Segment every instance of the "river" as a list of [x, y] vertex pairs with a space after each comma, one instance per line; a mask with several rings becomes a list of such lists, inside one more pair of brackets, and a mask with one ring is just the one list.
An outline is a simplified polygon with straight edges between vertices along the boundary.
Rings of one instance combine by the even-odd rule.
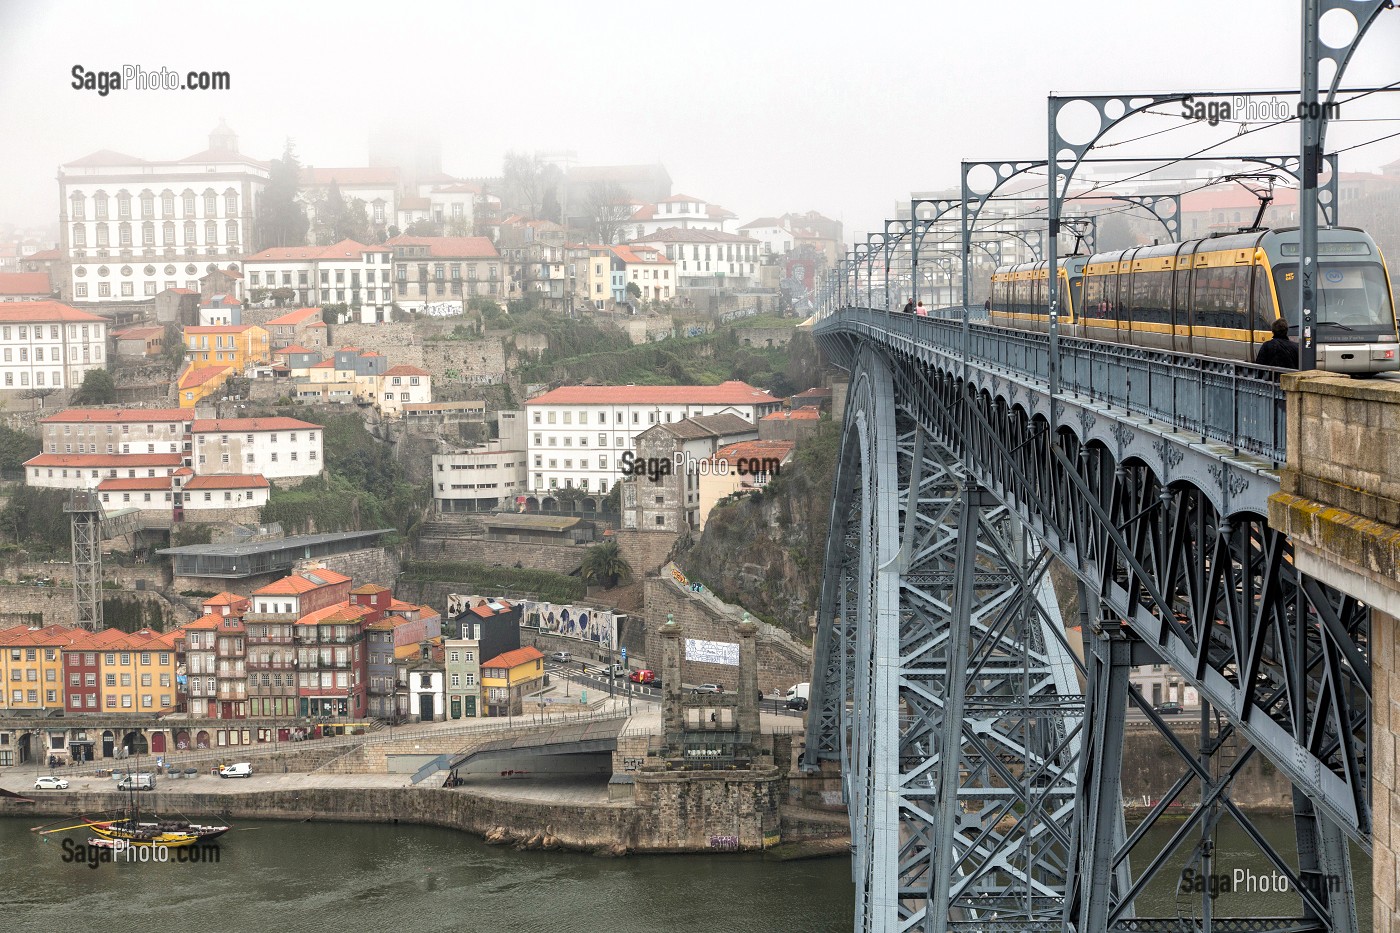
[[[86, 838], [78, 832], [41, 838], [28, 831], [41, 820], [0, 819], [0, 894], [8, 933], [100, 930], [104, 933], [149, 933], [161, 929], [214, 933], [267, 929], [283, 933], [336, 930], [372, 933], [498, 930], [513, 933], [593, 933], [699, 931], [726, 933], [845, 933], [851, 929], [853, 898], [847, 858], [777, 862], [754, 855], [708, 856], [648, 856], [608, 859], [570, 853], [523, 852], [487, 845], [473, 836], [446, 829], [402, 825], [242, 822], [220, 842], [217, 864], [102, 864], [96, 867], [64, 861], [63, 838]], [[1217, 842], [1217, 870], [1229, 875], [1237, 868], [1267, 874], [1268, 866], [1239, 830], [1223, 823]], [[1296, 895], [1226, 894], [1215, 902], [1217, 913], [1259, 917], [1297, 910]], [[1198, 910], [1199, 897], [1175, 897], [1171, 880], [1152, 886], [1139, 911], [1161, 916]], [[1371, 930], [1369, 861], [1355, 862], [1361, 931]], [[1257, 822], [1266, 835], [1282, 844], [1291, 830], [1290, 820], [1265, 817]], [[1141, 852], [1160, 851], [1172, 831], [1168, 827], [1149, 836]]]

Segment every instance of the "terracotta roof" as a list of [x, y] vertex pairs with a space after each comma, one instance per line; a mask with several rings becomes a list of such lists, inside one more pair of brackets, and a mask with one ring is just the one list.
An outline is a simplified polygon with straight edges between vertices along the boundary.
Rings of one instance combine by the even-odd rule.
[[675, 242], [698, 243], [759, 243], [753, 238], [748, 236], [707, 229], [670, 227], [658, 230], [646, 236], [635, 238], [629, 243]]
[[752, 228], [765, 227], [783, 227], [782, 223], [778, 218], [772, 217], [761, 217], [739, 227], [740, 230]]
[[243, 596], [224, 591], [204, 600], [202, 605], [235, 605], [249, 602], [248, 598]]
[[317, 307], [303, 307], [289, 312], [267, 321], [265, 326], [270, 325], [297, 325], [310, 318], [319, 316], [321, 309]]
[[634, 263], [652, 265], [674, 265], [673, 261], [654, 248], [638, 246], [632, 247], [623, 245], [611, 247], [612, 252], [625, 263]]
[[341, 186], [350, 185], [374, 185], [397, 186], [400, 180], [398, 168], [392, 167], [334, 167], [328, 168], [307, 166], [303, 169], [302, 180], [305, 185], [328, 185], [333, 181]]
[[204, 309], [216, 308], [220, 306], [241, 306], [242, 302], [234, 296], [226, 294], [217, 294], [210, 297], [207, 302], [205, 302], [200, 306]]
[[40, 454], [25, 461], [25, 467], [125, 468], [146, 467], [179, 467], [182, 463], [183, 455], [178, 453], [156, 454], [87, 454], [83, 455], [53, 454]]
[[369, 246], [350, 239], [346, 239], [329, 246], [271, 247], [246, 258], [244, 262], [280, 262], [317, 260], [356, 259], [364, 252], [388, 252], [385, 246]]
[[102, 492], [147, 490], [170, 491], [172, 487], [172, 481], [170, 476], [158, 476], [156, 477], [121, 478], [109, 478], [102, 480], [97, 489]]
[[0, 303], [0, 322], [9, 323], [49, 323], [53, 322], [72, 323], [108, 323], [108, 319], [76, 309], [60, 302], [49, 300], [12, 302]]
[[26, 260], [39, 260], [43, 261], [52, 260], [59, 260], [63, 258], [61, 253], [57, 248], [37, 251], [22, 258]]
[[292, 575], [273, 582], [253, 591], [253, 596], [264, 595], [298, 595], [317, 588], [322, 585], [307, 579], [299, 575]]
[[177, 408], [143, 409], [92, 409], [77, 408], [65, 410], [41, 419], [41, 423], [132, 423], [186, 421], [190, 420], [190, 411]]
[[534, 660], [543, 659], [544, 655], [537, 649], [531, 646], [521, 648], [503, 653], [487, 661], [481, 662], [481, 668], [513, 668]]
[[355, 588], [350, 591], [352, 595], [372, 595], [388, 591], [388, 588], [374, 583], [366, 583]]
[[104, 149], [95, 152], [68, 163], [64, 163], [62, 167], [75, 166], [83, 167], [117, 165], [125, 165], [146, 164], [146, 160], [120, 153], [112, 150]]
[[272, 355], [304, 354], [314, 352], [304, 347], [294, 344], [274, 351]]
[[297, 625], [340, 624], [358, 622], [375, 611], [372, 607], [352, 606], [347, 602], [326, 607], [304, 615], [297, 620]]
[[261, 474], [236, 475], [230, 474], [207, 474], [195, 476], [183, 485], [185, 490], [193, 490], [269, 488], [269, 481]]
[[115, 339], [121, 340], [130, 339], [145, 341], [154, 336], [162, 336], [164, 333], [164, 327], [134, 327], [118, 332], [113, 335]]
[[386, 370], [382, 375], [387, 376], [431, 376], [430, 372], [415, 366], [404, 364], [400, 364]]
[[25, 273], [0, 273], [0, 294], [9, 295], [51, 295], [53, 290], [48, 273]]
[[211, 325], [187, 326], [183, 328], [183, 333], [187, 335], [234, 334], [241, 334], [255, 328], [262, 329], [256, 325]]
[[234, 370], [232, 366], [210, 366], [197, 368], [190, 365], [181, 375], [178, 382], [179, 389], [187, 389], [202, 385], [223, 377]]
[[779, 400], [770, 394], [738, 380], [730, 380], [715, 386], [565, 386], [528, 400], [526, 406], [601, 404], [626, 405], [669, 404], [725, 405], [777, 404]]
[[488, 237], [419, 237], [402, 235], [385, 241], [385, 247], [404, 246], [428, 246], [430, 257], [441, 258], [468, 258], [495, 259], [499, 258], [499, 253]]
[[324, 328], [328, 326], [322, 321], [318, 320], [311, 323], [306, 326], [314, 328]]
[[334, 358], [330, 358], [311, 365], [309, 368], [328, 368], [333, 369], [335, 365], [335, 361]]
[[312, 429], [321, 429], [321, 425], [311, 423], [288, 417], [269, 417], [264, 418], [199, 419], [193, 422], [193, 433], [214, 433], [218, 432], [243, 433], [266, 431]]
[[166, 292], [178, 294], [195, 294], [195, 291], [191, 289], [180, 287], [164, 289], [161, 293], [166, 293]]
[[795, 410], [774, 412], [763, 417], [763, 421], [820, 420], [820, 412], [816, 407], [806, 406]]
[[710, 459], [714, 461], [722, 461], [734, 466], [741, 460], [764, 460], [773, 459], [783, 462], [790, 456], [795, 448], [795, 443], [791, 441], [744, 441], [719, 448]]

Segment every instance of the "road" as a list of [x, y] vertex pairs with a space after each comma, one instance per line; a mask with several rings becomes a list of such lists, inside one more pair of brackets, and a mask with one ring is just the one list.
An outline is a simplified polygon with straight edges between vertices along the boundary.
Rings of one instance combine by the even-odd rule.
[[[630, 684], [634, 703], [644, 703], [659, 704], [661, 700], [660, 690], [653, 686], [632, 683], [620, 677], [610, 682], [607, 665], [576, 661], [565, 664], [547, 664], [546, 669], [552, 679], [564, 680], [582, 689], [600, 691], [600, 695], [605, 694], [611, 688], [615, 688], [617, 697], [625, 697]], [[797, 717], [803, 714], [799, 711], [787, 710], [783, 696], [764, 696], [759, 703], [760, 711]], [[683, 684], [685, 690], [693, 689], [695, 685]]]

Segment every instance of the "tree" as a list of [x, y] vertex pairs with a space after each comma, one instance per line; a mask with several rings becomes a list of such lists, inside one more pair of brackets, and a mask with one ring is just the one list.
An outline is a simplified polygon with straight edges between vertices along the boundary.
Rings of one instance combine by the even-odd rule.
[[0, 530], [10, 542], [27, 547], [55, 553], [64, 553], [70, 546], [71, 523], [63, 509], [68, 497], [66, 490], [19, 485], [14, 489], [0, 517]]
[[41, 452], [42, 445], [39, 439], [19, 431], [0, 425], [0, 473], [14, 473], [22, 470], [25, 461]]
[[404, 234], [410, 236], [438, 236], [439, 232], [436, 224], [426, 219], [422, 219], [411, 222], [404, 230]]
[[632, 216], [632, 206], [630, 194], [616, 182], [601, 181], [591, 184], [586, 200], [586, 215], [597, 243], [607, 245], [616, 242], [626, 221]]
[[607, 541], [588, 548], [582, 561], [581, 570], [583, 578], [587, 583], [611, 588], [630, 579], [632, 574], [632, 569], [622, 554], [619, 546], [616, 541]]
[[319, 245], [330, 245], [349, 239], [361, 243], [370, 243], [376, 239], [376, 234], [370, 223], [367, 210], [363, 201], [358, 199], [347, 201], [342, 194], [336, 180], [332, 179], [327, 191], [315, 200], [315, 239]]
[[504, 157], [503, 179], [507, 203], [531, 219], [538, 218], [545, 199], [545, 166], [536, 154], [528, 154], [510, 150]]
[[295, 154], [293, 140], [287, 139], [282, 159], [275, 159], [271, 162], [268, 182], [259, 201], [255, 229], [258, 250], [272, 247], [305, 245], [309, 226], [304, 206], [298, 199], [302, 169]]
[[110, 373], [105, 369], [91, 369], [86, 372], [82, 384], [69, 400], [72, 405], [102, 405], [114, 403], [117, 399], [116, 386]]
[[635, 300], [641, 298], [642, 292], [640, 287], [634, 282], [628, 282], [626, 285], [626, 294], [631, 298]]

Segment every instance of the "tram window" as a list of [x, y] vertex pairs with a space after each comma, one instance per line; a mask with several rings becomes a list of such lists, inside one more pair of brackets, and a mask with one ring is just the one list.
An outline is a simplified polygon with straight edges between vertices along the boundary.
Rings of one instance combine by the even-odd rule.
[[1084, 278], [1083, 294], [1080, 309], [1081, 317], [1095, 319], [1102, 317], [1102, 309], [1101, 309], [1103, 277], [1099, 275], [1090, 275], [1086, 274]]
[[1253, 274], [1252, 319], [1252, 328], [1257, 331], [1269, 331], [1273, 322], [1278, 316], [1268, 282], [1267, 272], [1263, 266], [1253, 266], [1251, 270]]
[[1195, 321], [1196, 326], [1242, 329], [1247, 325], [1246, 313], [1249, 284], [1248, 273], [1250, 267], [1214, 267], [1196, 270]]
[[1171, 273], [1163, 271], [1147, 271], [1134, 273], [1133, 280], [1132, 316], [1135, 321], [1157, 323], [1169, 322], [1169, 310]]
[[1172, 314], [1175, 326], [1180, 327], [1187, 327], [1190, 323], [1189, 311], [1190, 305], [1191, 270], [1183, 267], [1175, 272], [1175, 286], [1172, 299]]

